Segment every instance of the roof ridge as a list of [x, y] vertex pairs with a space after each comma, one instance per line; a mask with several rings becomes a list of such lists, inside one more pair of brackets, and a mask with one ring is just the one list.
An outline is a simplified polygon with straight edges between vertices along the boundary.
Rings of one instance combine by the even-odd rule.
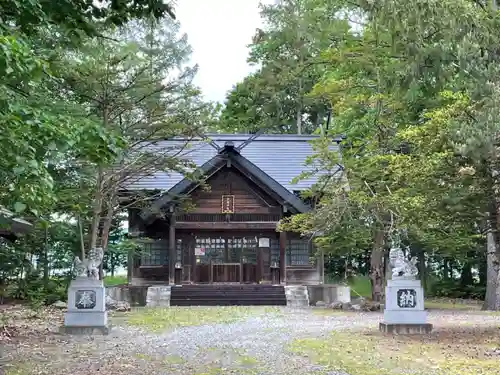
[[[181, 136], [168, 139], [159, 139], [152, 142], [190, 141], [195, 141], [206, 142], [206, 138], [208, 138], [214, 141], [225, 140], [246, 141], [251, 134], [240, 134], [218, 133], [206, 133], [205, 138], [196, 136], [197, 137], [187, 137]], [[321, 135], [287, 134], [261, 134], [251, 142], [288, 141], [303, 142], [321, 138]], [[341, 141], [344, 137], [341, 135], [336, 135], [331, 139], [335, 141]]]

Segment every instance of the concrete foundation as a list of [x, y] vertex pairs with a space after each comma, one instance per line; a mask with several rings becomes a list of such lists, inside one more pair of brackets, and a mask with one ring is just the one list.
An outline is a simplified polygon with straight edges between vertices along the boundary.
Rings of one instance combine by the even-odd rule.
[[381, 322], [379, 326], [379, 330], [384, 333], [391, 334], [405, 334], [403, 335], [412, 334], [427, 334], [432, 331], [433, 325], [428, 323], [420, 324], [393, 324]]
[[151, 286], [147, 288], [146, 307], [169, 307], [170, 305], [171, 290], [171, 286]]
[[89, 326], [62, 326], [59, 330], [60, 334], [81, 335], [108, 335], [112, 327], [106, 326], [97, 326], [93, 327]]
[[327, 305], [338, 302], [345, 303], [351, 303], [350, 286], [331, 284], [321, 284], [319, 285], [309, 285], [307, 286], [309, 298], [309, 303], [314, 306], [315, 306], [317, 302], [322, 301]]
[[297, 285], [286, 285], [285, 288], [286, 301], [286, 305], [290, 307], [298, 308], [309, 307], [309, 299], [307, 286]]

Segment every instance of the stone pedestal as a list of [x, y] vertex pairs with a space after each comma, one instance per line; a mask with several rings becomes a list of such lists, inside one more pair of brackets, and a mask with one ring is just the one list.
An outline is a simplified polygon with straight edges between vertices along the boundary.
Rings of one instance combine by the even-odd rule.
[[380, 325], [380, 330], [384, 332], [391, 333], [411, 334], [414, 333], [429, 333], [432, 329], [432, 325], [427, 323], [427, 313], [424, 308], [424, 295], [420, 280], [400, 278], [396, 278], [387, 281], [386, 294], [386, 300], [384, 314], [384, 320]]
[[102, 280], [97, 280], [84, 277], [78, 277], [71, 282], [68, 291], [68, 309], [65, 315], [64, 324], [61, 330], [67, 333], [75, 334], [82, 333], [80, 334], [99, 333], [106, 334], [109, 332], [107, 312], [105, 308], [105, 289]]

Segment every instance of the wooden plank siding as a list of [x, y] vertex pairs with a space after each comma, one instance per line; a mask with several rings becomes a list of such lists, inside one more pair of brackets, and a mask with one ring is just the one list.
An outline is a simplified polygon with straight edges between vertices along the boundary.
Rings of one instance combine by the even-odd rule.
[[210, 187], [210, 191], [206, 191], [201, 188], [197, 188], [191, 195], [192, 202], [195, 207], [188, 212], [194, 214], [200, 213], [207, 214], [220, 214], [222, 207], [222, 195], [234, 195], [234, 213], [264, 214], [280, 214], [280, 208], [279, 204], [268, 196], [255, 184], [244, 177], [240, 172], [235, 169], [225, 168], [210, 178], [207, 183]]

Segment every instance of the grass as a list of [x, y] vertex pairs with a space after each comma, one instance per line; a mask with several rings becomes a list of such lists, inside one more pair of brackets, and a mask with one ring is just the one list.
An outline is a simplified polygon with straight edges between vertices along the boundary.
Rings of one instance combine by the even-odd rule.
[[351, 375], [398, 375], [404, 373], [416, 375], [468, 375], [472, 374], [491, 375], [497, 375], [499, 370], [499, 355], [489, 355], [493, 349], [498, 347], [500, 333], [497, 327], [490, 330], [482, 330], [476, 327], [462, 327], [439, 331], [423, 336], [394, 336], [384, 335], [376, 331], [350, 331], [334, 332], [325, 339], [302, 339], [294, 340], [288, 349], [293, 353], [310, 358], [312, 362], [326, 367], [331, 370], [345, 372]]
[[358, 276], [351, 278], [348, 282], [351, 292], [351, 297], [353, 298], [362, 297], [367, 298], [371, 298], [371, 286], [370, 279], [366, 276]]
[[127, 313], [122, 314], [117, 317], [124, 319], [127, 324], [134, 326], [140, 327], [153, 332], [162, 332], [179, 327], [203, 325], [206, 324], [230, 323], [245, 319], [253, 315], [258, 315], [264, 313], [274, 313], [278, 314], [279, 310], [276, 308], [264, 307], [266, 308], [238, 306], [233, 306], [229, 307], [180, 307], [158, 308], [139, 308]]
[[453, 300], [449, 300], [443, 299], [444, 300], [435, 299], [425, 300], [425, 308], [428, 309], [452, 310], [467, 310], [465, 311], [475, 310], [479, 311], [481, 309], [481, 305], [477, 304], [466, 303], [454, 302]]
[[114, 286], [118, 285], [127, 284], [128, 282], [127, 276], [105, 276], [103, 280], [105, 286]]

